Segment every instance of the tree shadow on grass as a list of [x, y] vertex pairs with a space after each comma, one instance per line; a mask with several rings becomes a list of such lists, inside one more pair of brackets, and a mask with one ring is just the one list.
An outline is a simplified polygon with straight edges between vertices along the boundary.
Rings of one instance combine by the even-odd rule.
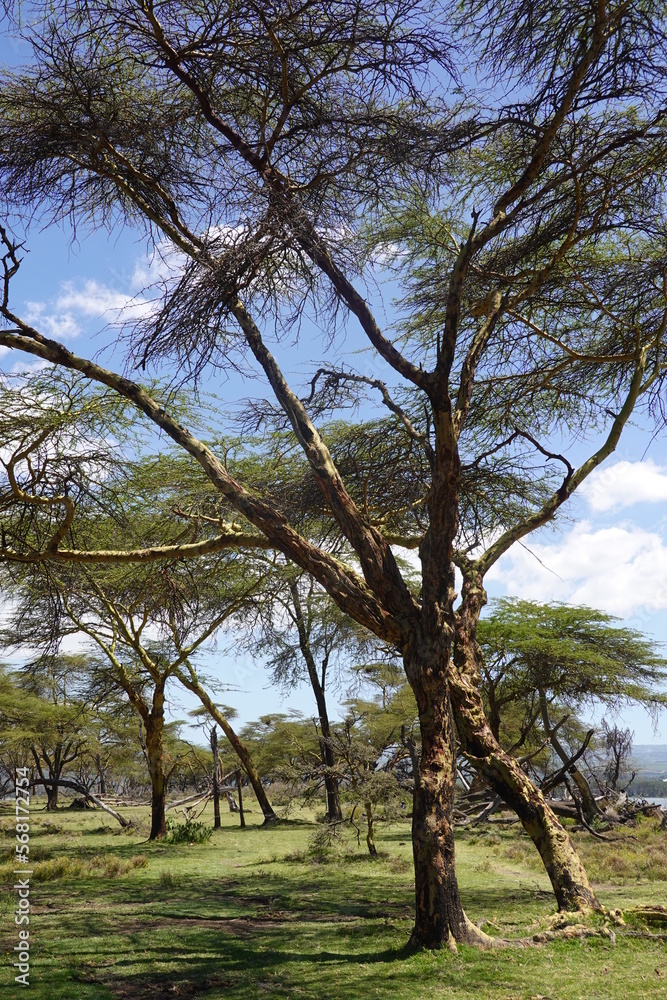
[[[133, 942], [142, 956], [140, 965], [132, 956], [114, 961], [112, 965], [96, 950], [92, 960], [84, 959], [72, 973], [73, 981], [100, 985], [109, 989], [114, 996], [131, 1000], [162, 1000], [167, 998], [195, 996], [214, 990], [222, 990], [226, 994], [255, 996], [285, 988], [308, 977], [308, 966], [313, 966], [309, 976], [315, 981], [320, 975], [316, 969], [332, 969], [332, 982], [347, 968], [352, 982], [357, 978], [354, 970], [360, 966], [385, 965], [398, 962], [413, 955], [413, 951], [404, 945], [377, 950], [377, 928], [346, 928], [346, 934], [337, 936], [344, 950], [335, 951], [328, 947], [300, 952], [278, 946], [291, 944], [292, 936], [285, 928], [269, 931], [264, 927], [250, 942], [247, 934], [221, 934], [217, 931], [180, 932], [178, 949], [172, 943], [159, 945], [146, 940]], [[169, 971], [156, 974], [147, 968], [169, 966]], [[345, 948], [352, 938], [361, 950]]]

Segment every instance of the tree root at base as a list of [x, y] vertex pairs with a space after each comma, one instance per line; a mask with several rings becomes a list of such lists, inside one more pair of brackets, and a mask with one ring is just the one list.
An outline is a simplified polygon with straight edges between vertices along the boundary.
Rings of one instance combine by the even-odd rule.
[[[457, 954], [459, 944], [485, 949], [534, 947], [559, 940], [581, 940], [595, 937], [607, 939], [612, 947], [616, 945], [617, 936], [648, 939], [659, 941], [667, 940], [667, 933], [638, 929], [627, 929], [622, 910], [603, 911], [604, 923], [598, 927], [587, 924], [585, 919], [600, 912], [591, 908], [585, 911], [557, 913], [548, 918], [545, 927], [529, 936], [518, 938], [493, 937], [482, 930], [480, 924], [475, 924], [465, 915], [465, 937], [457, 942], [452, 934], [439, 946]], [[659, 923], [667, 922], [667, 907], [653, 905], [635, 907], [625, 912]], [[416, 942], [411, 938], [408, 947], [414, 950], [428, 949], [429, 946]]]

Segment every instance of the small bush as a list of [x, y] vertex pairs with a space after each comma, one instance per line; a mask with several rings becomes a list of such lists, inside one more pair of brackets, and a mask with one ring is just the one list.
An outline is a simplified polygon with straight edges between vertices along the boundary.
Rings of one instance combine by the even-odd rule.
[[57, 857], [37, 862], [33, 867], [33, 879], [38, 882], [54, 881], [77, 877], [115, 878], [137, 868], [145, 867], [148, 863], [148, 858], [144, 855], [137, 855], [125, 861], [112, 854], [101, 854], [84, 861], [80, 859], [67, 857]]
[[589, 834], [577, 834], [576, 845], [589, 876], [595, 882], [609, 881], [619, 883], [636, 880], [658, 881], [667, 880], [667, 837], [655, 818], [638, 817], [633, 827], [614, 828], [605, 835], [611, 838], [607, 843], [592, 839]]
[[53, 857], [54, 852], [52, 848], [31, 845], [30, 854], [30, 858], [31, 862], [35, 862], [49, 860]]
[[43, 824], [41, 828], [41, 832], [48, 835], [62, 835], [65, 831], [64, 827], [52, 823], [48, 821]]
[[319, 863], [324, 863], [340, 855], [342, 847], [341, 839], [336, 830], [335, 824], [322, 823], [309, 839], [307, 851], [309, 858]]
[[213, 833], [213, 829], [205, 823], [196, 821], [188, 815], [183, 823], [178, 823], [172, 820], [167, 820], [166, 825], [166, 834], [164, 841], [171, 844], [190, 843], [204, 843], [211, 839]]
[[39, 882], [54, 881], [69, 878], [75, 878], [81, 876], [84, 871], [84, 865], [80, 860], [67, 857], [62, 857], [58, 858], [52, 858], [35, 864], [33, 868], [33, 880]]

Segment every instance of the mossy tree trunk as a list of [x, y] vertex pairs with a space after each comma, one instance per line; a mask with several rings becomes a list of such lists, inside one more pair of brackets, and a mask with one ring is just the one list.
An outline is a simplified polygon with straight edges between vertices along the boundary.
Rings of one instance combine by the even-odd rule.
[[416, 668], [416, 663], [405, 663], [418, 704], [422, 745], [418, 768], [414, 775], [412, 838], [415, 879], [415, 921], [410, 943], [415, 947], [436, 947], [475, 940], [474, 929], [467, 919], [463, 909], [456, 875], [453, 818], [453, 797], [456, 774], [454, 723], [449, 698], [446, 661], [438, 663], [431, 659], [427, 667]]
[[538, 851], [551, 881], [559, 910], [584, 911], [601, 909], [581, 861], [567, 833], [549, 806], [542, 792], [532, 783], [515, 758], [504, 751], [494, 736], [486, 718], [479, 688], [479, 671], [482, 653], [476, 639], [476, 625], [486, 597], [480, 579], [464, 579], [462, 604], [458, 614], [454, 650], [454, 663], [450, 680], [451, 697], [458, 733], [462, 748], [477, 771], [487, 779], [493, 788], [516, 813]]

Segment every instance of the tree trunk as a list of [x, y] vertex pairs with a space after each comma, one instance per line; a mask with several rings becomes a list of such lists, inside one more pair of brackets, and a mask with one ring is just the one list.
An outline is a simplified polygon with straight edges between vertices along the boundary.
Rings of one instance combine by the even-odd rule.
[[240, 821], [241, 828], [245, 828], [246, 824], [245, 822], [242, 792], [242, 777], [241, 772], [239, 769], [236, 773], [236, 783], [237, 787]]
[[330, 822], [342, 820], [342, 813], [340, 801], [338, 780], [332, 772], [336, 764], [331, 741], [331, 732], [326, 710], [324, 715], [320, 713], [321, 730], [320, 747], [323, 764], [326, 768], [325, 783], [327, 802], [326, 819]]
[[82, 785], [74, 780], [60, 778], [56, 780], [46, 779], [34, 779], [35, 787], [39, 782], [46, 788], [48, 793], [49, 786], [49, 782], [55, 787], [63, 787], [70, 788], [78, 792], [91, 802], [96, 806], [109, 814], [118, 821], [122, 828], [127, 828], [132, 826], [132, 821], [126, 819], [106, 804]]
[[106, 795], [106, 788], [105, 773], [101, 763], [101, 759], [99, 753], [96, 756], [96, 764], [98, 772], [99, 784], [99, 789], [100, 795]]
[[151, 828], [149, 840], [153, 840], [164, 836], [166, 831], [165, 812], [166, 784], [165, 779], [162, 738], [163, 724], [163, 718], [150, 717], [145, 723], [146, 737], [146, 748], [148, 759], [151, 782]]
[[211, 735], [210, 740], [213, 759], [213, 793], [214, 815], [214, 829], [221, 829], [219, 784], [218, 779], [219, 763], [217, 731], [214, 725], [211, 731]]
[[552, 884], [559, 910], [587, 911], [601, 909], [582, 864], [567, 833], [547, 803], [541, 791], [535, 787], [516, 760], [502, 749], [493, 735], [486, 719], [478, 685], [481, 651], [475, 637], [475, 627], [485, 594], [479, 582], [476, 593], [468, 580], [464, 585], [464, 600], [457, 624], [455, 659], [451, 673], [450, 687], [452, 703], [462, 748], [477, 771], [487, 778], [494, 790], [517, 814], [524, 828], [535, 844]]
[[277, 821], [277, 817], [271, 806], [247, 747], [243, 743], [237, 735], [227, 720], [212, 701], [205, 690], [194, 677], [189, 676], [178, 670], [173, 672], [185, 687], [197, 695], [209, 714], [221, 727], [226, 737], [242, 764], [262, 810], [265, 824]]
[[456, 775], [456, 756], [453, 719], [446, 677], [447, 664], [425, 668], [406, 661], [406, 672], [415, 693], [419, 712], [422, 746], [421, 757], [414, 778], [412, 835], [416, 904], [415, 923], [410, 940], [411, 946], [433, 948], [445, 944], [454, 949], [457, 941], [473, 943], [488, 939], [469, 922], [463, 910], [456, 876], [453, 817], [453, 800]]
[[338, 781], [334, 773], [336, 763], [333, 748], [324, 687], [326, 665], [323, 666], [322, 681], [320, 679], [307, 632], [296, 581], [292, 581], [290, 587], [299, 637], [299, 645], [306, 664], [311, 685], [316, 700], [321, 732], [319, 738], [321, 758], [325, 771], [325, 784], [327, 803], [326, 819], [330, 822], [342, 821]]
[[451, 740], [452, 728], [449, 707], [432, 704], [428, 715], [420, 715], [422, 751], [419, 769], [414, 782], [412, 836], [415, 878], [416, 912], [411, 944], [420, 947], [437, 947], [450, 940], [465, 942], [468, 938], [466, 918], [462, 907], [456, 875], [452, 807], [455, 772]]
[[[45, 777], [40, 758], [34, 745], [31, 750], [39, 776], [46, 791], [47, 797], [47, 811], [53, 811], [57, 809], [58, 801], [58, 788], [57, 784], [46, 785]], [[49, 779], [54, 782], [58, 780], [60, 776], [60, 770], [56, 774], [54, 765], [58, 763], [55, 755], [52, 763], [47, 757]]]
[[[585, 820], [590, 824], [600, 813], [589, 784], [585, 777], [574, 763], [568, 771], [577, 787]], [[539, 696], [540, 711], [545, 732], [562, 763], [567, 764], [571, 757], [561, 743], [557, 735], [553, 730], [550, 722], [545, 690], [539, 689]]]
[[364, 803], [367, 822], [367, 833], [366, 840], [369, 852], [372, 857], [377, 857], [377, 850], [374, 843], [374, 820], [372, 808], [372, 804], [369, 800]]

